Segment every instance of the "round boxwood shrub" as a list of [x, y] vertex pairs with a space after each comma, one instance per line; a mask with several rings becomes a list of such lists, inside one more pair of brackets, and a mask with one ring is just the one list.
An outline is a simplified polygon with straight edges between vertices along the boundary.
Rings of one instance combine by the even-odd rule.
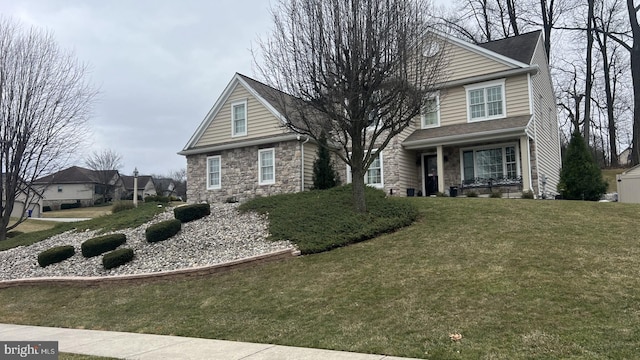
[[38, 262], [41, 267], [45, 267], [51, 264], [57, 263], [62, 261], [74, 255], [75, 253], [74, 247], [70, 245], [64, 245], [51, 248], [42, 252], [38, 256]]
[[200, 204], [194, 204], [176, 207], [174, 210], [174, 217], [184, 223], [202, 218], [211, 214], [210, 205], [206, 203]]
[[156, 242], [165, 240], [173, 236], [179, 232], [181, 228], [181, 220], [173, 219], [160, 222], [149, 226], [145, 231], [145, 237], [148, 242]]
[[151, 195], [144, 198], [144, 202], [146, 203], [151, 202], [168, 203], [170, 200], [170, 198], [166, 196], [155, 195]]
[[109, 269], [114, 268], [127, 263], [134, 259], [134, 251], [129, 248], [121, 248], [108, 253], [103, 256], [102, 262], [105, 269]]
[[104, 253], [115, 249], [126, 242], [126, 234], [116, 233], [118, 234], [110, 234], [92, 238], [87, 240], [81, 244], [81, 251], [83, 256], [88, 258], [100, 255]]

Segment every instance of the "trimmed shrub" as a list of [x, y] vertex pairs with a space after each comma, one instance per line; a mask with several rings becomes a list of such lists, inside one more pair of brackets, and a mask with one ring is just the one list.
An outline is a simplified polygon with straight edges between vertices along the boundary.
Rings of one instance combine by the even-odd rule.
[[74, 203], [65, 203], [61, 204], [60, 209], [63, 210], [67, 209], [80, 208], [80, 205], [82, 205], [78, 202]]
[[126, 234], [116, 233], [118, 234], [110, 234], [92, 238], [85, 241], [81, 244], [81, 251], [83, 256], [88, 258], [100, 255], [106, 252], [111, 251], [115, 249], [126, 242]]
[[495, 190], [497, 191], [492, 191], [490, 194], [490, 198], [502, 198], [502, 192]]
[[168, 203], [170, 200], [170, 198], [166, 196], [152, 195], [153, 196], [148, 196], [144, 198], [144, 202], [151, 202]]
[[43, 206], [43, 210], [41, 211], [46, 212], [52, 211], [52, 210], [50, 206]]
[[116, 213], [122, 211], [133, 209], [135, 208], [135, 206], [132, 201], [117, 201], [112, 207], [112, 213]]
[[210, 215], [211, 212], [209, 204], [205, 203], [201, 204], [194, 204], [176, 207], [174, 210], [174, 217], [184, 223], [198, 219]]
[[18, 236], [22, 234], [24, 234], [24, 232], [20, 231], [14, 231], [16, 230], [7, 232], [6, 237], [8, 238], [12, 238]]
[[134, 259], [134, 251], [129, 248], [120, 248], [122, 249], [115, 250], [104, 255], [102, 261], [103, 265], [105, 269], [109, 269], [114, 268], [127, 263]]
[[45, 267], [51, 264], [57, 263], [69, 258], [75, 254], [75, 250], [73, 246], [69, 245], [64, 245], [51, 248], [42, 252], [38, 256], [38, 262], [41, 267]]
[[165, 240], [173, 236], [179, 232], [181, 228], [181, 220], [173, 219], [160, 222], [149, 226], [145, 231], [145, 237], [148, 242], [157, 242]]
[[475, 191], [468, 191], [467, 193], [466, 191], [466, 196], [469, 197], [478, 197], [478, 193]]

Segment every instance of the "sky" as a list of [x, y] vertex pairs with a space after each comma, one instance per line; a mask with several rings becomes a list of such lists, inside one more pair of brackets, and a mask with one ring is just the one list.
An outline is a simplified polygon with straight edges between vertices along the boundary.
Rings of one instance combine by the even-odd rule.
[[186, 158], [176, 154], [183, 148], [236, 72], [252, 77], [257, 77], [251, 49], [257, 49], [259, 38], [266, 39], [271, 29], [270, 0], [262, 0], [0, 0], [0, 15], [11, 18], [27, 26], [34, 26], [52, 32], [61, 49], [72, 50], [79, 61], [89, 66], [88, 80], [98, 89], [99, 94], [93, 108], [90, 123], [92, 134], [72, 165], [84, 166], [84, 161], [93, 151], [111, 150], [122, 156], [121, 174], [131, 175], [136, 167], [141, 175], [167, 175], [173, 171], [186, 168]]
[[186, 168], [186, 157], [178, 155], [236, 71], [249, 76], [255, 75], [251, 49], [257, 47], [257, 40], [268, 35], [271, 24], [268, 1], [256, 0], [111, 0], [105, 1], [83, 0], [0, 0], [0, 14], [14, 19], [26, 26], [34, 26], [52, 31], [60, 47], [74, 52], [77, 59], [89, 66], [88, 79], [99, 91], [89, 124], [92, 134], [72, 165], [84, 166], [84, 159], [94, 151], [110, 149], [122, 156], [121, 174], [131, 175], [136, 167], [142, 175], [166, 175], [175, 170]]

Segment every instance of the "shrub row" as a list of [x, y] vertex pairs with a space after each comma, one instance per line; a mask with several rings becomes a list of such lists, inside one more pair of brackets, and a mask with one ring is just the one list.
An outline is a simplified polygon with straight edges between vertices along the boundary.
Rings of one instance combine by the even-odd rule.
[[170, 198], [166, 196], [154, 195], [150, 196], [148, 196], [144, 198], [144, 202], [153, 202], [168, 203], [170, 200]]
[[126, 234], [116, 233], [118, 234], [110, 234], [92, 238], [85, 241], [81, 244], [81, 251], [83, 256], [88, 258], [100, 255], [106, 252], [111, 251], [117, 248], [126, 242]]
[[60, 205], [60, 209], [62, 210], [69, 209], [78, 208], [82, 205], [78, 202], [74, 203], [64, 203]]
[[105, 269], [110, 269], [127, 263], [131, 261], [134, 257], [134, 251], [129, 248], [121, 248], [108, 253], [103, 256], [102, 262]]
[[165, 240], [173, 236], [179, 232], [181, 228], [181, 220], [173, 219], [160, 222], [149, 226], [145, 231], [145, 237], [148, 242], [157, 242]]
[[57, 263], [62, 261], [74, 255], [75, 253], [74, 247], [70, 245], [65, 245], [61, 246], [58, 246], [44, 251], [39, 254], [37, 259], [40, 266], [45, 267], [51, 264]]
[[174, 208], [174, 217], [184, 223], [202, 218], [211, 214], [210, 205], [206, 203], [200, 204], [194, 204], [181, 206]]

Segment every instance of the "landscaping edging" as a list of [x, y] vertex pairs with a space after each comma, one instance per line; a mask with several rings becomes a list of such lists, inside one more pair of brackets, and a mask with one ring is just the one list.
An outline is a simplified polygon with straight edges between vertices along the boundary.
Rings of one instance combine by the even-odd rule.
[[95, 277], [61, 277], [33, 278], [12, 280], [0, 281], [0, 289], [23, 286], [46, 285], [66, 286], [69, 285], [93, 286], [116, 283], [120, 284], [161, 280], [182, 279], [227, 272], [232, 270], [249, 267], [264, 263], [295, 257], [300, 255], [300, 251], [296, 249], [287, 249], [214, 265], [151, 273], [130, 275], [126, 275]]

